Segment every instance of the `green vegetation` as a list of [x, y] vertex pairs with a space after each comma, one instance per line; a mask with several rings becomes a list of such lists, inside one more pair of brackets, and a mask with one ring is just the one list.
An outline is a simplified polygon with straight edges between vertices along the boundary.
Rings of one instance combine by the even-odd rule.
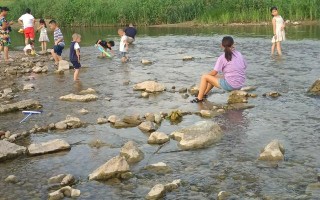
[[177, 23], [194, 20], [203, 23], [216, 23], [247, 22], [259, 22], [271, 20], [270, 12], [269, 10], [271, 6], [277, 6], [281, 15], [286, 19], [295, 20], [320, 20], [320, 0], [90, 0], [51, 0], [47, 1], [39, 0], [5, 0], [6, 4], [12, 4], [10, 18], [16, 19], [22, 14], [27, 7], [31, 8], [36, 18], [56, 19], [63, 25], [82, 25], [82, 26], [127, 24], [130, 22], [140, 25], [162, 24]]

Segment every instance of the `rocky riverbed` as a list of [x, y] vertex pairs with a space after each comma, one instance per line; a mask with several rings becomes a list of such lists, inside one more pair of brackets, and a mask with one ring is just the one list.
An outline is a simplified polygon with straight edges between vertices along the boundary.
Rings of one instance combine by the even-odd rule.
[[[197, 92], [197, 85], [200, 75], [210, 70], [216, 58], [221, 52], [218, 43], [222, 36], [159, 36], [155, 44], [154, 37], [142, 37], [130, 50], [131, 62], [122, 65], [117, 57], [110, 60], [97, 58], [93, 47], [84, 47], [81, 52], [84, 56], [81, 82], [72, 82], [72, 68], [57, 72], [49, 55], [28, 57], [19, 52], [11, 52], [14, 62], [8, 64], [0, 63], [1, 86], [0, 113], [0, 184], [1, 188], [0, 199], [60, 199], [67, 197], [86, 199], [231, 199], [310, 199], [318, 197], [319, 191], [317, 176], [319, 165], [317, 149], [319, 141], [318, 133], [318, 97], [319, 87], [316, 81], [320, 72], [318, 68], [319, 41], [304, 41], [309, 45], [307, 60], [308, 65], [301, 71], [303, 53], [299, 47], [300, 41], [288, 41], [286, 48], [291, 50], [281, 60], [270, 58], [266, 51], [270, 40], [248, 37], [236, 38], [238, 48], [247, 58], [249, 64], [247, 86], [241, 91], [226, 93], [221, 90], [214, 90], [203, 104], [188, 103]], [[34, 114], [22, 123], [18, 123], [24, 118], [22, 110], [39, 110], [42, 114]], [[192, 49], [187, 46], [189, 40], [198, 42], [199, 46]], [[261, 46], [254, 55], [251, 50], [257, 45]], [[216, 45], [205, 45], [212, 39]]]

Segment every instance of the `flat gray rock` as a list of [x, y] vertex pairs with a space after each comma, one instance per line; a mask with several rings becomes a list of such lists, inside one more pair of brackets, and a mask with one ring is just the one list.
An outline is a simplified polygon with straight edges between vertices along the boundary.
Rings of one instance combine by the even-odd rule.
[[9, 159], [14, 158], [20, 155], [25, 153], [26, 151], [26, 147], [20, 146], [13, 143], [7, 142], [9, 141], [0, 140], [0, 162]]

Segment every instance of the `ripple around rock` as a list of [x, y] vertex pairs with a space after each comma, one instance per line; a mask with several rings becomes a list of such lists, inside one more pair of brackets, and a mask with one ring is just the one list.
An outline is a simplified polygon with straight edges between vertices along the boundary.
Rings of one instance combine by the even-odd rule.
[[128, 172], [129, 172], [130, 169], [125, 157], [121, 156], [118, 156], [114, 157], [101, 166], [95, 170], [90, 174], [89, 175], [89, 180], [107, 180], [111, 178], [121, 178], [121, 174]]
[[56, 139], [54, 140], [49, 140], [51, 141], [36, 144], [32, 144], [28, 146], [28, 154], [31, 155], [37, 155], [49, 153], [66, 150], [68, 150], [72, 147], [65, 141], [60, 139]]
[[179, 142], [179, 147], [183, 150], [187, 150], [203, 148], [207, 147], [219, 141], [222, 137], [222, 133], [221, 129], [217, 123], [208, 121], [201, 121], [197, 123], [196, 124], [171, 133], [171, 137]]
[[9, 141], [0, 140], [0, 161], [3, 161], [9, 159], [14, 158], [20, 155], [25, 153], [26, 152], [26, 148], [22, 146], [17, 145], [13, 143], [7, 142]]
[[98, 96], [93, 94], [80, 95], [72, 94], [72, 93], [64, 96], [62, 96], [58, 99], [65, 101], [70, 101], [83, 102], [87, 102], [94, 101], [98, 99]]

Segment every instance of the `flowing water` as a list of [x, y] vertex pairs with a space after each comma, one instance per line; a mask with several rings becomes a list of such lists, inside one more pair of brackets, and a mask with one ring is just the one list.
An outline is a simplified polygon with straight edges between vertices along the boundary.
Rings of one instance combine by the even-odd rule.
[[[74, 144], [69, 152], [58, 153], [33, 157], [20, 157], [0, 164], [0, 199], [46, 199], [50, 189], [47, 183], [49, 177], [63, 173], [71, 173], [81, 181], [74, 187], [81, 190], [80, 199], [143, 199], [154, 184], [161, 183], [168, 183], [180, 178], [183, 183], [179, 189], [167, 194], [165, 199], [215, 199], [220, 190], [231, 192], [235, 199], [298, 199], [305, 194], [306, 185], [317, 181], [317, 170], [320, 166], [319, 152], [320, 136], [319, 118], [320, 100], [306, 96], [306, 90], [320, 75], [320, 26], [292, 26], [287, 28], [287, 41], [283, 43], [283, 59], [270, 57], [271, 35], [270, 27], [264, 26], [239, 27], [173, 28], [140, 28], [136, 43], [129, 48], [130, 63], [120, 64], [120, 58], [108, 59], [97, 59], [98, 51], [92, 45], [98, 38], [105, 37], [119, 41], [115, 28], [62, 29], [68, 39], [74, 30], [82, 35], [82, 64], [87, 67], [80, 72], [81, 83], [72, 82], [72, 72], [61, 75], [50, 73], [46, 75], [34, 75], [35, 91], [19, 93], [18, 99], [32, 98], [41, 101], [44, 112], [41, 116], [33, 116], [26, 123], [18, 124], [23, 117], [22, 113], [13, 113], [0, 116], [1, 128], [14, 132], [28, 130], [36, 124], [43, 125], [63, 120], [67, 115], [73, 115], [88, 123], [87, 127], [60, 132], [57, 131], [32, 135], [28, 138], [17, 143], [24, 145], [60, 138]], [[224, 136], [221, 142], [208, 148], [194, 151], [170, 152], [178, 150], [177, 143], [172, 140], [153, 156], [158, 147], [147, 144], [148, 136], [137, 128], [115, 129], [108, 124], [96, 125], [96, 119], [102, 116], [139, 114], [165, 112], [175, 109], [186, 111], [198, 111], [207, 105], [189, 104], [190, 99], [183, 99], [179, 93], [164, 92], [145, 99], [139, 97], [141, 93], [132, 90], [133, 84], [147, 80], [157, 80], [170, 89], [173, 85], [178, 89], [198, 83], [200, 75], [211, 70], [218, 56], [222, 53], [220, 42], [224, 35], [232, 35], [236, 42], [236, 48], [246, 57], [248, 64], [246, 85], [253, 85], [259, 88], [254, 92], [260, 97], [248, 100], [256, 108], [242, 111], [232, 111], [212, 119], [203, 119], [195, 115], [184, 116], [182, 122], [176, 125], [164, 120], [158, 130], [168, 133], [203, 120], [214, 120], [224, 129]], [[130, 168], [136, 177], [122, 182], [99, 182], [87, 180], [88, 174], [111, 158], [119, 154], [121, 146], [129, 140], [134, 140], [145, 153], [145, 159]], [[274, 139], [279, 139], [285, 147], [285, 160], [276, 168], [264, 165], [256, 161], [261, 148]], [[86, 89], [92, 87], [98, 92], [99, 97], [98, 101], [86, 103], [64, 102], [59, 100], [60, 96]], [[173, 172], [165, 175], [158, 175], [141, 170], [145, 165], [160, 161], [164, 162], [172, 168]], [[228, 95], [221, 90], [214, 90], [208, 100], [217, 103], [225, 102]], [[10, 173], [16, 175], [21, 181], [17, 184], [8, 184], [3, 181]], [[263, 98], [262, 94], [270, 91], [278, 91], [283, 95], [277, 99]], [[106, 144], [99, 148], [90, 147], [89, 142], [100, 140]], [[146, 67], [139, 62], [143, 58], [151, 60], [155, 63]], [[182, 61], [184, 55], [194, 55], [195, 60], [186, 62]], [[21, 35], [13, 34], [13, 40], [22, 43], [23, 39]], [[23, 87], [24, 77], [16, 78], [17, 85]], [[77, 112], [82, 108], [89, 110], [89, 114], [81, 115]], [[68, 56], [68, 48], [64, 52], [64, 57]], [[104, 100], [111, 96], [111, 101]], [[310, 199], [318, 197], [305, 197]], [[129, 81], [129, 85], [123, 83]]]

